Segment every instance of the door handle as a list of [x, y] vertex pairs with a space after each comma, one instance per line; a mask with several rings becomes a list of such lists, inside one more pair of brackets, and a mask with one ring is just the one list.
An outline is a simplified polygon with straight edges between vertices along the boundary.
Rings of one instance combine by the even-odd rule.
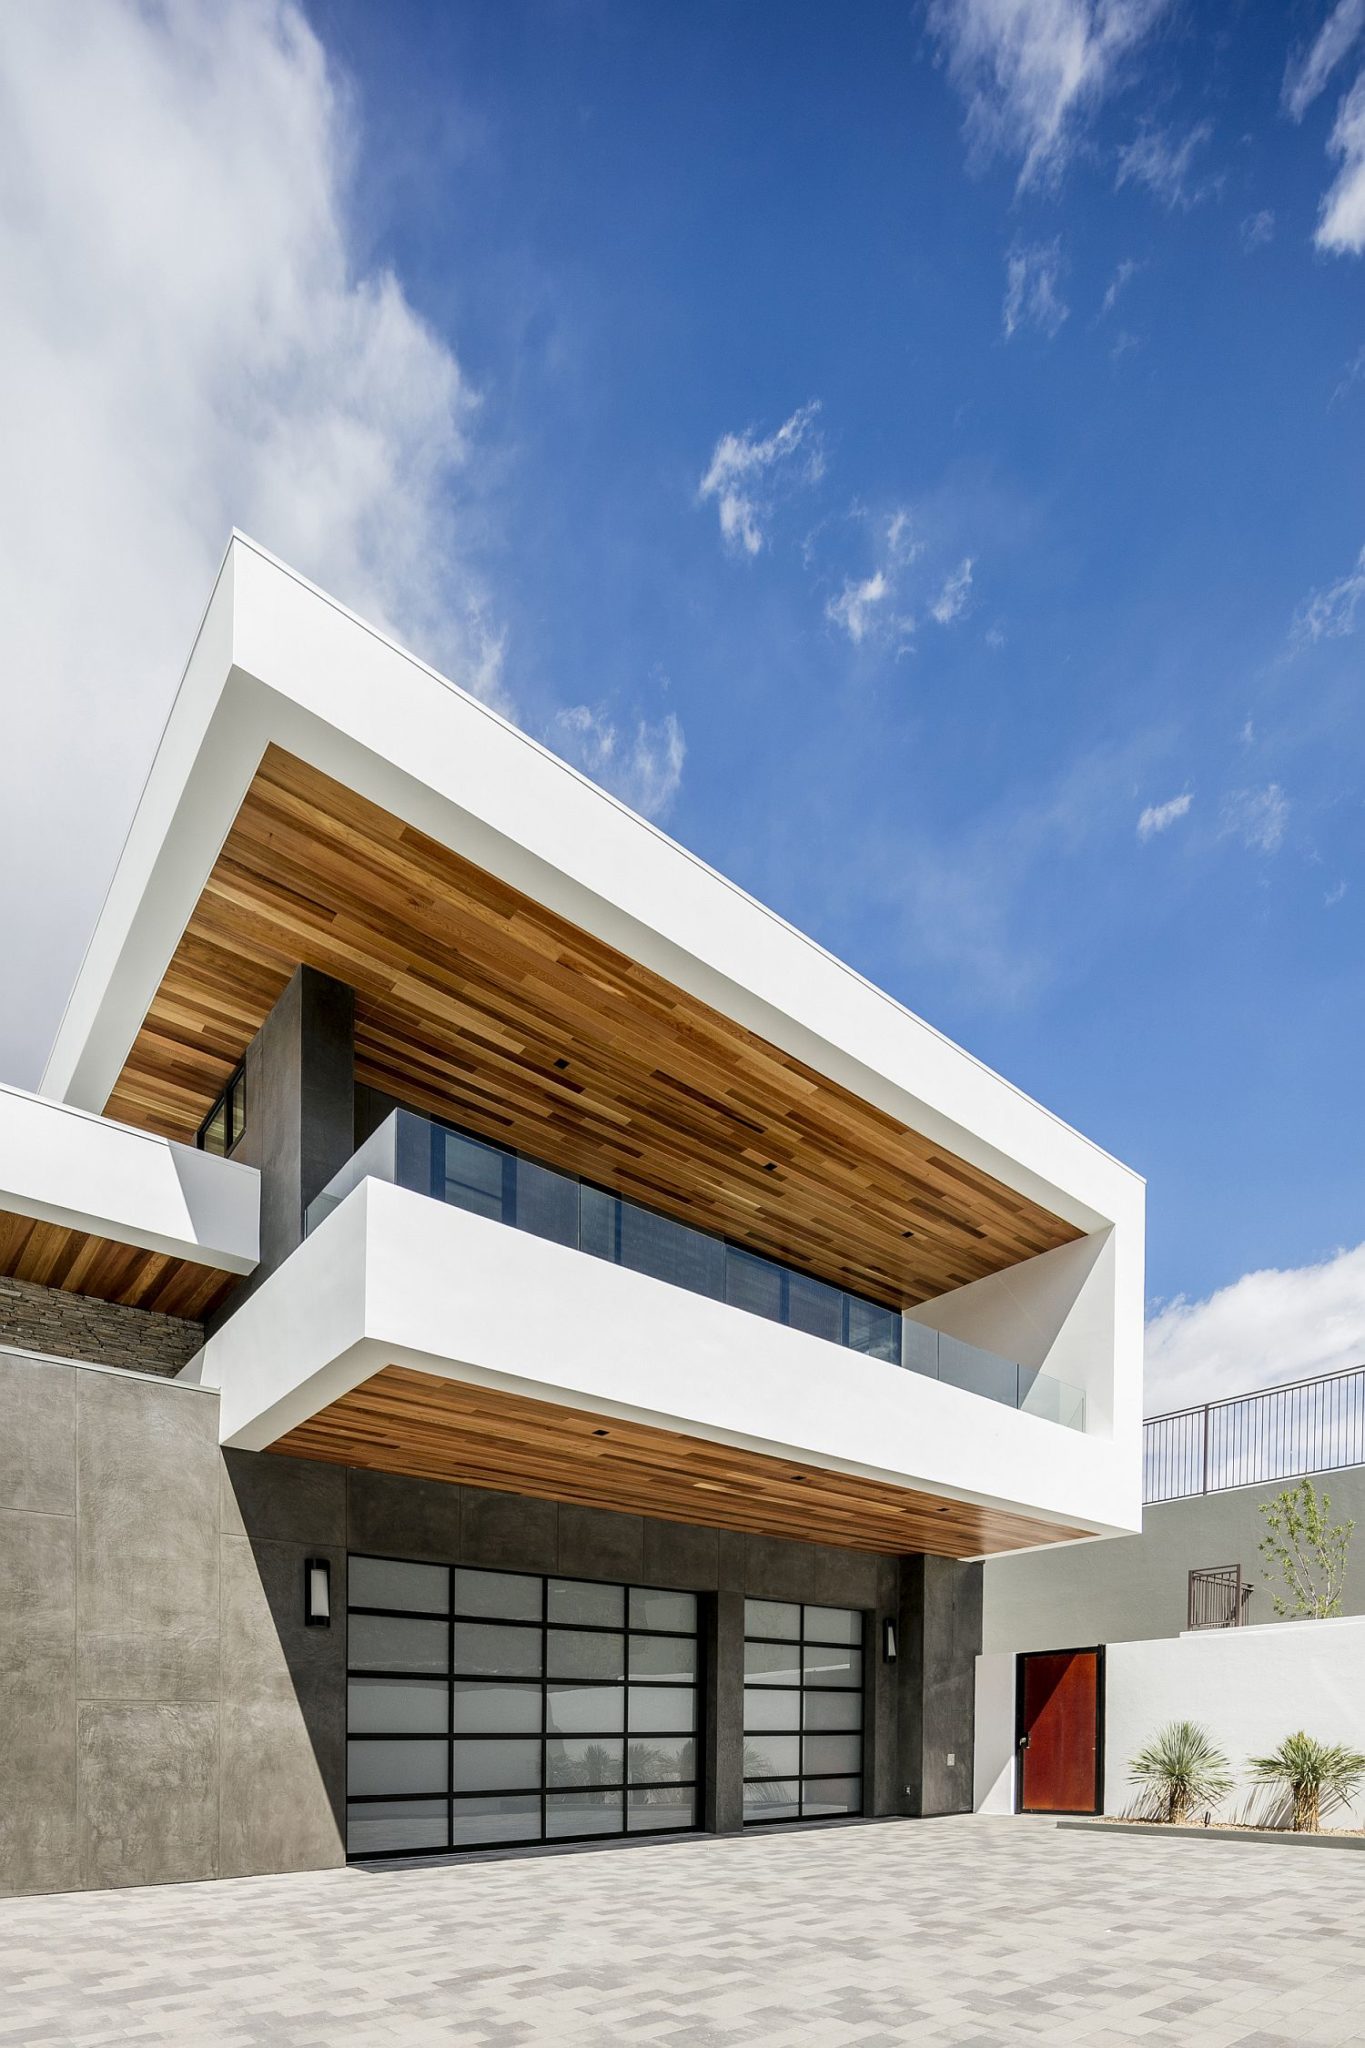
[[1027, 1733], [1019, 1736], [1017, 1747], [1022, 1751], [1027, 1749], [1030, 1745], [1030, 1737]]

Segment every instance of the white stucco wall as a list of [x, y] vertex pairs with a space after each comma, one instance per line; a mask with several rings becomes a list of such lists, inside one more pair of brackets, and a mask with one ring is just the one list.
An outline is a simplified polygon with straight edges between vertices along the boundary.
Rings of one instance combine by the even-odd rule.
[[974, 1808], [979, 1812], [1008, 1814], [1014, 1812], [1016, 1744], [1016, 1658], [1011, 1652], [980, 1655], [976, 1661], [974, 1765]]
[[[1142, 1794], [1130, 1777], [1130, 1760], [1170, 1722], [1187, 1718], [1201, 1724], [1228, 1759], [1238, 1782], [1218, 1811], [1221, 1818], [1269, 1823], [1275, 1819], [1275, 1793], [1253, 1783], [1247, 1766], [1250, 1756], [1269, 1753], [1300, 1728], [1327, 1743], [1343, 1744], [1365, 1752], [1365, 1617], [1186, 1633], [1174, 1638], [1107, 1645], [1105, 1672], [1105, 1812], [1118, 1815], [1136, 1810]], [[978, 1811], [1005, 1813], [1014, 1811], [1016, 1658], [1014, 1652], [991, 1652], [978, 1657], [976, 1676], [975, 1803]], [[1339, 1825], [1365, 1824], [1365, 1798], [1336, 1817]]]
[[260, 1176], [255, 1169], [6, 1084], [0, 1084], [0, 1210], [236, 1273], [252, 1272], [259, 1255]]
[[[1274, 1795], [1253, 1786], [1246, 1768], [1247, 1757], [1275, 1750], [1286, 1736], [1302, 1729], [1326, 1742], [1346, 1744], [1365, 1753], [1365, 1617], [1191, 1633], [1174, 1639], [1109, 1645], [1106, 1660], [1105, 1810], [1118, 1814], [1132, 1809], [1138, 1794], [1129, 1777], [1129, 1762], [1167, 1723], [1181, 1718], [1198, 1721], [1229, 1758], [1239, 1785], [1219, 1812], [1237, 1820], [1267, 1819]], [[1365, 1812], [1359, 1802], [1340, 1824], [1360, 1824]]]

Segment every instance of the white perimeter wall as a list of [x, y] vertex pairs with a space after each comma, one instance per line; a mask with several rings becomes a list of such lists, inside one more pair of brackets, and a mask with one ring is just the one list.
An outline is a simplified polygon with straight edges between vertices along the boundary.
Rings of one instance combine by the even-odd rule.
[[974, 1772], [974, 1805], [977, 1812], [1013, 1813], [1015, 1802], [1015, 1746], [1016, 1660], [1013, 1652], [981, 1655], [976, 1660]]
[[[1238, 1774], [1238, 1787], [1220, 1809], [1225, 1818], [1269, 1820], [1274, 1796], [1252, 1785], [1245, 1768], [1248, 1755], [1269, 1753], [1296, 1730], [1365, 1752], [1365, 1618], [1351, 1618], [1234, 1630], [1204, 1631], [1169, 1640], [1111, 1645], [1107, 1651], [1106, 1692], [1105, 1807], [1118, 1814], [1133, 1809], [1139, 1796], [1128, 1775], [1129, 1761], [1171, 1720], [1189, 1718], [1202, 1724]], [[1361, 1812], [1347, 1813], [1340, 1824], [1360, 1824]]]
[[[1142, 1795], [1129, 1777], [1130, 1760], [1170, 1722], [1186, 1718], [1200, 1723], [1228, 1758], [1238, 1782], [1218, 1811], [1222, 1818], [1268, 1823], [1276, 1819], [1274, 1793], [1253, 1785], [1246, 1767], [1250, 1755], [1267, 1754], [1299, 1728], [1325, 1742], [1365, 1750], [1365, 1616], [1343, 1619], [1192, 1633], [1170, 1639], [1110, 1644], [1106, 1652], [1105, 1751], [1105, 1812], [1118, 1815], [1136, 1810]], [[975, 1803], [978, 1811], [1011, 1812], [1014, 1805], [1015, 1654], [994, 1652], [976, 1660]], [[1365, 1824], [1364, 1797], [1338, 1815], [1335, 1825]]]

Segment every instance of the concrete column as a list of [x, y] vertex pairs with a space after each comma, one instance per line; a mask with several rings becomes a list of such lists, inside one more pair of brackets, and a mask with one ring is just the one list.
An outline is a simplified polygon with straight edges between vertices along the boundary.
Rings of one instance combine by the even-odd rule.
[[899, 1746], [903, 1812], [918, 1816], [970, 1812], [973, 1802], [974, 1697], [975, 1659], [981, 1648], [983, 1566], [922, 1556], [903, 1559], [901, 1573]]
[[235, 1157], [261, 1171], [261, 1259], [254, 1275], [228, 1298], [227, 1314], [290, 1255], [302, 1240], [304, 1209], [355, 1150], [354, 992], [347, 986], [306, 966], [297, 969], [249, 1047], [246, 1058], [246, 1123]]
[[706, 1667], [705, 1791], [703, 1824], [708, 1831], [719, 1833], [737, 1832], [743, 1825], [743, 1706], [744, 1596], [738, 1591], [720, 1591], [709, 1604], [704, 1633]]

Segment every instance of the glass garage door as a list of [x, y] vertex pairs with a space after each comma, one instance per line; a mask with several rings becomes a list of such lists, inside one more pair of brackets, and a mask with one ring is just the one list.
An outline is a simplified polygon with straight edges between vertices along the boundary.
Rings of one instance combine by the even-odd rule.
[[754, 1600], [745, 1601], [744, 1816], [745, 1825], [859, 1813], [862, 1807], [863, 1617], [860, 1611]]
[[698, 1655], [695, 1594], [352, 1556], [348, 1565], [348, 1850], [354, 1856], [414, 1853], [693, 1828], [697, 1817]]

